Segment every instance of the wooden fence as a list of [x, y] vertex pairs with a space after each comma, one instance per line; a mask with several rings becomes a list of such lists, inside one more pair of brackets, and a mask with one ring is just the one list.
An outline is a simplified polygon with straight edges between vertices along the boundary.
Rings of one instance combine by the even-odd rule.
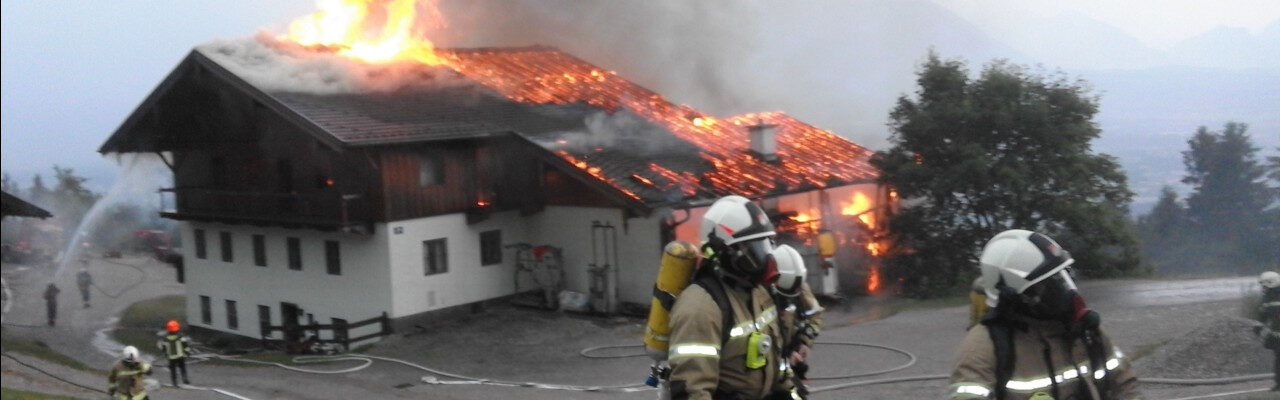
[[[302, 351], [302, 339], [306, 337], [306, 333], [311, 333], [319, 343], [332, 343], [341, 344], [344, 350], [351, 348], [349, 344], [391, 334], [393, 331], [388, 314], [384, 311], [380, 316], [357, 322], [349, 323], [342, 319], [332, 318], [330, 324], [320, 324], [313, 322], [306, 324], [291, 324], [277, 325], [261, 324], [261, 340], [264, 348], [282, 348], [292, 353]], [[350, 337], [350, 331], [374, 324], [379, 324], [379, 331], [357, 337]], [[274, 339], [268, 338], [276, 332], [282, 332], [285, 339]], [[330, 339], [323, 339], [319, 337], [322, 330], [331, 332]], [[289, 338], [298, 338], [290, 341]]]

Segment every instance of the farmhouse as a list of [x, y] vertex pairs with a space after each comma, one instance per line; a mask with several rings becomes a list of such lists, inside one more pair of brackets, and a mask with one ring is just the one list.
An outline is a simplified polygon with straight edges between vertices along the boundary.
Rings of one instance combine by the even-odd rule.
[[[891, 194], [876, 184], [867, 149], [779, 112], [718, 118], [672, 102], [611, 72], [549, 47], [435, 50], [448, 63], [414, 70], [420, 82], [384, 90], [317, 93], [263, 84], [237, 74], [223, 53], [207, 48], [194, 49], [101, 146], [101, 153], [157, 153], [173, 171], [174, 183], [163, 191], [165, 217], [180, 221], [190, 325], [258, 338], [264, 327], [303, 320], [356, 321], [385, 314], [400, 325], [435, 312], [532, 291], [553, 305], [561, 289], [584, 293], [596, 312], [617, 313], [633, 305], [647, 305], [663, 244], [676, 239], [697, 243], [696, 230], [702, 210], [720, 195], [739, 194], [758, 200], [798, 244], [811, 243], [819, 229], [835, 230], [840, 241], [861, 254], [874, 247], [870, 233]], [[834, 273], [819, 267], [810, 268], [828, 279], [824, 291], [834, 293]]]

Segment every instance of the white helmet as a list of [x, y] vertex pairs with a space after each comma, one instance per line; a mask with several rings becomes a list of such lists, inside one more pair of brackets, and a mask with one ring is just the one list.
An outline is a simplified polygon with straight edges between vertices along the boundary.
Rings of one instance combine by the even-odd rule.
[[1053, 240], [1045, 235], [1025, 230], [1014, 229], [1001, 232], [988, 241], [983, 250], [980, 259], [981, 275], [979, 280], [987, 295], [987, 305], [993, 307], [997, 305], [999, 298], [998, 286], [1002, 284], [1012, 289], [1016, 293], [1022, 293], [1028, 288], [1058, 273], [1065, 279], [1069, 289], [1074, 289], [1074, 284], [1066, 270], [1074, 261], [1068, 252], [1063, 249]]
[[778, 275], [777, 281], [774, 286], [780, 294], [789, 297], [793, 297], [799, 294], [807, 271], [802, 257], [793, 247], [784, 244], [779, 246], [773, 251], [771, 259], [775, 262], [776, 268]]
[[1272, 271], [1267, 271], [1262, 273], [1259, 277], [1259, 284], [1266, 288], [1275, 288], [1280, 287], [1280, 273]]
[[126, 346], [122, 351], [122, 358], [126, 361], [135, 361], [139, 358], [139, 353], [137, 349], [133, 346]]
[[713, 244], [717, 242], [728, 245], [760, 238], [775, 236], [774, 226], [760, 207], [745, 197], [734, 195], [730, 195], [716, 200], [707, 210], [703, 217], [700, 233], [702, 238]]
[[737, 275], [759, 278], [763, 276], [768, 257], [773, 251], [772, 243], [768, 238], [776, 235], [773, 224], [758, 205], [742, 196], [730, 195], [717, 200], [705, 212], [700, 230], [700, 236], [713, 251], [728, 257], [731, 261], [720, 266], [727, 268]]

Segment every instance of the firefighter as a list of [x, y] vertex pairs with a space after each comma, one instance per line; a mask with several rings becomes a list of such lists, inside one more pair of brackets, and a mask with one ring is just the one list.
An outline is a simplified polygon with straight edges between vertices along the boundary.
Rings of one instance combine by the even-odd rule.
[[134, 346], [126, 346], [122, 352], [122, 359], [113, 364], [108, 377], [108, 394], [115, 400], [149, 400], [144, 384], [143, 375], [152, 375], [152, 369], [150, 364], [140, 359], [138, 351]]
[[778, 321], [778, 311], [767, 287], [776, 276], [776, 271], [768, 271], [768, 259], [773, 250], [771, 239], [775, 234], [773, 225], [759, 206], [742, 196], [726, 196], [713, 203], [705, 212], [699, 235], [706, 240], [702, 250], [710, 256], [703, 259], [692, 284], [679, 295], [673, 307], [670, 319], [669, 380], [671, 398], [677, 400], [799, 398], [785, 372], [785, 364], [780, 347], [786, 339]]
[[76, 276], [76, 282], [81, 294], [84, 308], [90, 308], [90, 288], [93, 282], [92, 277], [88, 271], [87, 267], [83, 267]]
[[1077, 291], [1068, 269], [1074, 261], [1068, 252], [1047, 236], [1024, 230], [1009, 230], [998, 234], [985, 245], [980, 258], [982, 284], [993, 310], [986, 314], [980, 324], [969, 330], [958, 351], [952, 370], [948, 392], [951, 399], [1122, 400], [1137, 399], [1136, 380], [1122, 354], [1100, 328], [1098, 314], [1088, 309]]
[[1264, 346], [1272, 351], [1275, 358], [1273, 363], [1274, 385], [1271, 391], [1280, 391], [1280, 273], [1268, 270], [1260, 275], [1259, 280], [1263, 293], [1262, 301], [1257, 310], [1257, 319], [1263, 325], [1255, 327], [1255, 334], [1262, 334], [1265, 330]]
[[180, 333], [180, 324], [175, 320], [169, 320], [166, 325], [167, 334], [161, 340], [157, 342], [157, 346], [166, 356], [173, 386], [180, 387], [178, 383], [178, 376], [180, 370], [182, 379], [183, 384], [190, 384], [188, 377], [186, 365], [186, 360], [191, 351], [188, 337]]
[[60, 293], [60, 289], [53, 283], [49, 283], [46, 288], [43, 294], [43, 297], [46, 302], [47, 314], [47, 322], [48, 326], [55, 326], [56, 322], [58, 304], [57, 303], [57, 297]]
[[775, 303], [780, 310], [779, 317], [786, 341], [782, 346], [786, 361], [790, 369], [796, 391], [805, 397], [808, 393], [803, 383], [806, 379], [808, 369], [807, 358], [814, 341], [821, 330], [823, 309], [805, 280], [807, 269], [799, 252], [784, 243], [774, 250], [772, 259], [776, 264], [778, 275], [777, 282], [772, 287], [775, 294]]
[[980, 276], [973, 281], [969, 295], [971, 301], [970, 306], [970, 315], [969, 322], [966, 329], [970, 329], [979, 323], [987, 311], [987, 299], [985, 290], [982, 285]]

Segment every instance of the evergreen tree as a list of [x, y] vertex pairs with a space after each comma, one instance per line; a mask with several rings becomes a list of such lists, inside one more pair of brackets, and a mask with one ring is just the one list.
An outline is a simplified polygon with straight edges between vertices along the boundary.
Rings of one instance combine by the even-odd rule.
[[1254, 147], [1247, 131], [1248, 125], [1241, 123], [1227, 122], [1222, 131], [1211, 131], [1202, 125], [1187, 143], [1189, 148], [1182, 153], [1187, 174], [1182, 181], [1192, 186], [1192, 191], [1187, 198], [1187, 214], [1194, 231], [1187, 243], [1188, 248], [1179, 253], [1187, 256], [1179, 261], [1205, 269], [1250, 273], [1271, 263], [1280, 255], [1280, 235], [1275, 226], [1280, 223], [1280, 212], [1268, 209], [1278, 199], [1276, 189], [1267, 185], [1268, 167], [1259, 163], [1257, 156], [1258, 148]]
[[916, 98], [901, 97], [890, 114], [891, 148], [877, 153], [871, 161], [882, 171], [881, 180], [897, 189], [904, 202], [899, 213], [892, 216], [888, 224], [896, 248], [887, 261], [887, 274], [903, 280], [907, 294], [928, 295], [964, 284], [977, 272], [977, 257], [983, 244], [996, 233], [1013, 228], [1034, 230], [1050, 235], [1072, 252], [1079, 270], [1096, 276], [1132, 272], [1138, 269], [1137, 243], [1126, 215], [1132, 196], [1115, 157], [1092, 152], [1090, 142], [1101, 134], [1093, 119], [1097, 111], [1097, 99], [1082, 82], [1031, 74], [1025, 68], [998, 61], [988, 64], [976, 79], [970, 79], [964, 62], [931, 55], [919, 70]]

